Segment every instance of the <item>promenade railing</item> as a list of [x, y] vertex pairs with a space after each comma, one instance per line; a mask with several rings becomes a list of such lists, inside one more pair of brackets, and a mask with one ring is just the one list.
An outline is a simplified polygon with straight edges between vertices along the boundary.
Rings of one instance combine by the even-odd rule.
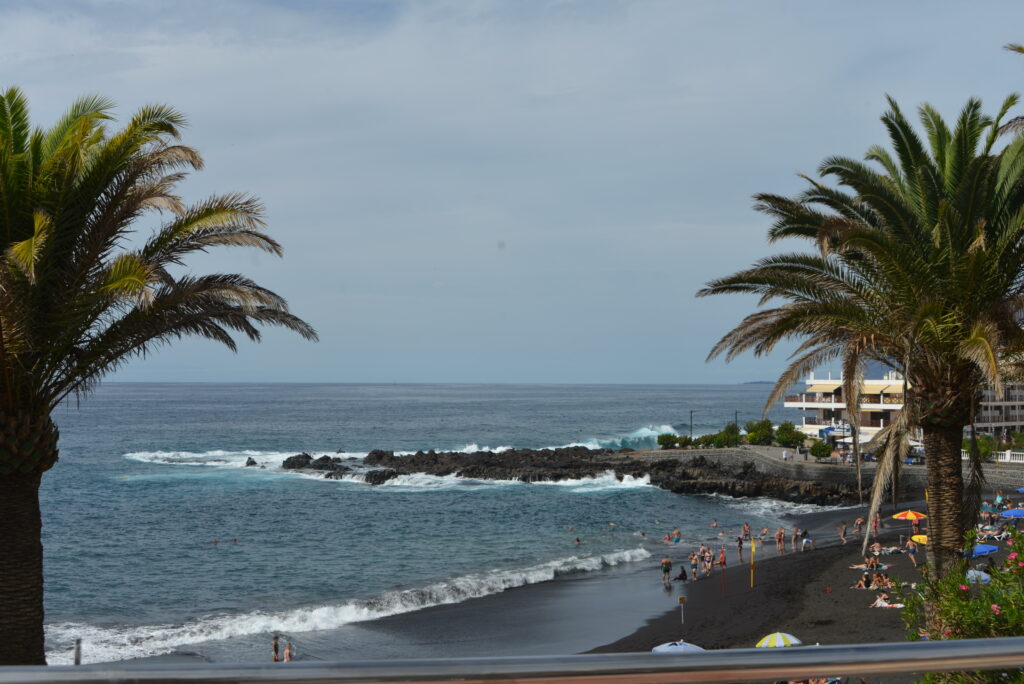
[[[1024, 464], [1024, 452], [1020, 452], [1009, 450], [1004, 451], [997, 451], [992, 453], [992, 461], [999, 463], [1013, 463]], [[969, 452], [966, 450], [961, 450], [962, 460], [969, 460]]]
[[560, 656], [401, 660], [336, 663], [304, 662], [252, 665], [216, 664], [176, 665], [136, 663], [41, 667], [0, 667], [0, 684], [121, 682], [139, 684], [217, 684], [249, 682], [299, 682], [307, 684], [334, 682], [426, 682], [455, 681], [480, 684], [505, 681], [631, 683], [651, 684], [773, 681], [822, 677], [867, 676], [989, 670], [1018, 670], [1024, 667], [1024, 637], [988, 639], [830, 646], [810, 646], [770, 649], [714, 650], [681, 655], [639, 653]]

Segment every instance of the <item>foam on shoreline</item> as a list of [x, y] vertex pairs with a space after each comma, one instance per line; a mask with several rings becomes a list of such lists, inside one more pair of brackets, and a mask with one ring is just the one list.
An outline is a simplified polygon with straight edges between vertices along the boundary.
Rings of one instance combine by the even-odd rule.
[[86, 662], [107, 662], [160, 655], [172, 652], [181, 647], [208, 641], [278, 632], [293, 633], [334, 629], [350, 623], [366, 621], [496, 594], [513, 588], [550, 581], [562, 576], [596, 571], [650, 558], [650, 552], [640, 547], [594, 556], [571, 556], [519, 569], [500, 570], [457, 577], [422, 587], [386, 592], [369, 599], [352, 600], [334, 605], [313, 606], [278, 612], [255, 611], [241, 614], [204, 616], [181, 624], [144, 625], [111, 627], [74, 622], [46, 625], [47, 659], [50, 664], [71, 664], [74, 639], [83, 639], [83, 657]]

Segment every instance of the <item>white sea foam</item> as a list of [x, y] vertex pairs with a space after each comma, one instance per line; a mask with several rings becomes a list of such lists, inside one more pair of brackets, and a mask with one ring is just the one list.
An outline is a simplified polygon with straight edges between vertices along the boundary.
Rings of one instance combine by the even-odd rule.
[[561, 575], [591, 571], [649, 558], [651, 554], [642, 547], [595, 556], [571, 556], [521, 569], [495, 570], [485, 574], [466, 575], [420, 588], [385, 593], [376, 598], [277, 612], [256, 611], [243, 614], [206, 616], [181, 624], [148, 625], [124, 627], [111, 627], [69, 622], [46, 626], [46, 638], [50, 649], [46, 657], [51, 664], [69, 664], [72, 660], [71, 648], [76, 638], [83, 640], [83, 658], [85, 662], [107, 662], [169, 653], [181, 647], [207, 641], [275, 632], [289, 633], [334, 629], [353, 622], [367, 621], [387, 616], [410, 612], [431, 606], [455, 603], [504, 591], [508, 589], [551, 580]]
[[589, 492], [624, 489], [632, 489], [644, 487], [651, 487], [650, 476], [646, 475], [639, 478], [625, 474], [620, 481], [613, 470], [609, 470], [597, 476], [574, 479], [567, 479], [555, 481], [540, 481], [533, 483], [539, 485], [547, 485], [569, 487], [582, 492]]
[[714, 498], [725, 506], [767, 519], [776, 519], [783, 516], [799, 515], [822, 512], [842, 510], [848, 508], [856, 508], [856, 505], [848, 506], [834, 506], [789, 502], [766, 497], [746, 498], [736, 498], [724, 495], [714, 494], [703, 495]]
[[675, 435], [679, 434], [672, 425], [649, 425], [623, 435], [603, 438], [596, 437], [564, 446], [582, 446], [592, 449], [651, 448], [656, 446], [657, 435], [668, 433]]
[[[259, 465], [278, 469], [284, 459], [296, 455], [297, 451], [283, 452], [248, 450], [217, 450], [201, 452], [177, 451], [148, 451], [126, 453], [123, 458], [140, 462], [179, 466], [198, 466], [228, 468], [244, 468], [248, 459], [252, 458]], [[324, 452], [309, 452], [315, 458], [325, 455], [333, 457], [357, 456], [362, 457], [366, 454], [339, 454]]]

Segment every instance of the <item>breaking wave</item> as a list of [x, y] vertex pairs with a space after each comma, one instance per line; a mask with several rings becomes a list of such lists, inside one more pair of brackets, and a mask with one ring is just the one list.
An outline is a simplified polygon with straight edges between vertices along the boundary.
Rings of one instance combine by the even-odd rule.
[[202, 642], [275, 632], [298, 632], [335, 629], [347, 624], [415, 611], [432, 606], [457, 603], [526, 585], [549, 581], [563, 575], [592, 571], [649, 558], [651, 554], [642, 547], [595, 556], [571, 556], [521, 569], [497, 570], [484, 574], [470, 574], [419, 588], [387, 592], [375, 598], [278, 612], [257, 611], [233, 615], [210, 615], [181, 624], [110, 627], [71, 622], [58, 623], [46, 626], [47, 658], [51, 664], [68, 664], [73, 660], [72, 648], [75, 638], [83, 640], [83, 657], [86, 662], [107, 662], [169, 653], [181, 647]]

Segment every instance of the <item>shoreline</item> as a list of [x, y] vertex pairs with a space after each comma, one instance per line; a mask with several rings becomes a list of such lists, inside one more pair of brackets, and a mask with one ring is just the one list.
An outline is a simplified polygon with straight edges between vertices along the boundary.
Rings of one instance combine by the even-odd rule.
[[[848, 566], [859, 561], [860, 541], [854, 537], [851, 525], [846, 546], [840, 544], [835, 528], [841, 520], [851, 521], [867, 509], [861, 507], [790, 516], [789, 523], [809, 529], [817, 550], [792, 552], [787, 542], [787, 554], [776, 555], [773, 541], [764, 545], [765, 556], [757, 555], [754, 588], [750, 587], [749, 565], [733, 565], [726, 570], [723, 590], [721, 573], [717, 568], [710, 577], [673, 588], [687, 596], [685, 621], [682, 625], [678, 608], [652, 618], [642, 627], [617, 640], [585, 651], [589, 653], [646, 652], [660, 643], [682, 639], [707, 649], [752, 648], [761, 637], [775, 631], [790, 632], [810, 644], [872, 643], [902, 641], [907, 638], [899, 610], [868, 608], [876, 592], [848, 589], [860, 575]], [[893, 564], [888, 573], [905, 581], [913, 581], [916, 573], [905, 554], [893, 554], [884, 558]], [[883, 545], [894, 544], [907, 533], [900, 524], [887, 524], [878, 536]], [[909, 508], [924, 502], [906, 502]]]
[[[875, 592], [847, 590], [859, 574], [846, 568], [860, 549], [852, 537], [847, 547], [839, 547], [834, 527], [839, 520], [851, 521], [861, 513], [861, 508], [841, 508], [778, 516], [790, 531], [794, 524], [812, 531], [818, 550], [775, 555], [773, 542], [758, 548], [755, 588], [750, 590], [748, 566], [736, 566], [735, 547], [727, 548], [729, 564], [724, 598], [718, 568], [709, 579], [663, 588], [658, 567], [660, 549], [644, 560], [595, 572], [575, 573], [481, 597], [346, 625], [330, 630], [281, 635], [299, 646], [299, 658], [332, 661], [418, 657], [426, 650], [433, 657], [510, 656], [649, 651], [654, 645], [683, 638], [706, 648], [750, 648], [761, 636], [774, 631], [788, 631], [811, 643], [861, 643], [904, 639], [898, 610], [866, 609]], [[207, 643], [199, 649], [186, 645], [169, 654], [146, 657], [135, 662], [246, 662], [261, 661], [270, 637], [264, 633]], [[836, 606], [822, 599], [824, 587], [831, 586], [833, 598], [846, 593], [848, 620], [836, 620]], [[684, 543], [664, 547], [677, 569], [693, 545]], [[687, 595], [686, 625], [679, 625], [678, 595]], [[882, 538], [898, 538], [902, 526], [889, 524]]]

